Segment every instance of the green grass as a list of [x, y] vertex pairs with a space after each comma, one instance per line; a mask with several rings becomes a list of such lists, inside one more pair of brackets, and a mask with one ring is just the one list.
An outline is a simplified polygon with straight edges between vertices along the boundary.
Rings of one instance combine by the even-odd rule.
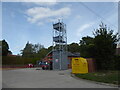
[[119, 74], [118, 71], [102, 71], [100, 72], [91, 73], [83, 74], [75, 74], [75, 76], [76, 76], [83, 79], [91, 80], [99, 82], [109, 83], [114, 84], [119, 84], [118, 80], [119, 82], [118, 78], [119, 80], [118, 76], [120, 76], [120, 75], [117, 74]]

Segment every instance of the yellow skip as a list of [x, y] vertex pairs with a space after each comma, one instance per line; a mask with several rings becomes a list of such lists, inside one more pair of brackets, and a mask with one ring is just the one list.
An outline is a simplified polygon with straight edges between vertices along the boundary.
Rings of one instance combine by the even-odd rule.
[[80, 73], [82, 74], [83, 73], [88, 73], [88, 64], [86, 59], [81, 57], [77, 58], [72, 58], [72, 73], [77, 73], [75, 74]]

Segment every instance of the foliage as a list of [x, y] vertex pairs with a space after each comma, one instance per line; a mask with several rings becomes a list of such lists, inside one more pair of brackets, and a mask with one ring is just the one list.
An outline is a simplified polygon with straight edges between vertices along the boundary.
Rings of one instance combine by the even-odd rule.
[[50, 48], [49, 46], [47, 50], [48, 52], [52, 51], [53, 46], [50, 46]]
[[49, 51], [45, 48], [43, 48], [37, 53], [39, 54], [41, 59], [43, 59], [46, 55], [48, 52]]
[[120, 72], [116, 71], [103, 71], [105, 72], [102, 71], [100, 72], [91, 73], [83, 74], [75, 74], [76, 77], [77, 75], [77, 77], [89, 80], [93, 80], [94, 81], [107, 83], [118, 84], [119, 82], [118, 77], [118, 73]]
[[[46, 55], [50, 50], [51, 52], [52, 46], [48, 47], [48, 49], [44, 48], [41, 49], [37, 52], [38, 53], [34, 52], [31, 58], [31, 55], [28, 53], [23, 53], [27, 55], [23, 56], [13, 56], [15, 57], [11, 56], [3, 56], [2, 59], [2, 64], [5, 65], [25, 65], [30, 63], [35, 64], [36, 64], [37, 59], [38, 60], [42, 60]], [[29, 49], [28, 51], [30, 51]], [[28, 43], [27, 42], [27, 44], [28, 44]], [[32, 53], [31, 52], [31, 54], [32, 54]]]
[[120, 70], [120, 65], [119, 67], [120, 63], [120, 56], [119, 55], [115, 55], [114, 58], [114, 64], [113, 62], [115, 70]]
[[115, 54], [116, 52], [116, 46], [119, 39], [118, 36], [118, 34], [113, 34], [113, 30], [107, 29], [107, 26], [102, 23], [100, 26], [100, 28], [95, 30], [93, 34], [94, 34], [94, 37], [93, 38], [88, 36], [87, 37], [83, 37], [81, 41], [80, 39], [80, 53], [82, 57], [90, 57], [95, 58], [97, 66], [98, 71], [99, 70], [116, 69], [116, 68], [118, 69], [116, 65], [117, 65], [116, 61], [119, 59], [116, 60]]
[[21, 55], [22, 53], [22, 57], [27, 58], [32, 58], [32, 59], [36, 58], [35, 62], [37, 60], [42, 60], [46, 55], [46, 54], [52, 50], [52, 46], [48, 47], [49, 48], [44, 48], [44, 46], [38, 43], [39, 44], [32, 44], [28, 42], [27, 43], [24, 49], [20, 51], [22, 51]]
[[79, 52], [80, 48], [79, 49], [79, 44], [75, 43], [72, 43], [68, 45], [68, 51], [72, 53], [74, 53]]
[[82, 37], [82, 40], [80, 40], [80, 45], [86, 45], [93, 44], [93, 38], [89, 36], [85, 37]]
[[32, 57], [30, 58], [38, 57], [38, 53], [43, 47], [44, 49], [44, 46], [39, 44], [40, 43], [33, 45], [35, 44], [32, 44], [28, 42], [27, 43], [24, 49], [20, 51], [22, 51], [22, 53], [21, 53], [23, 57], [30, 57], [28, 58]]
[[108, 30], [106, 26], [107, 25], [104, 25], [103, 23], [101, 24], [99, 29], [96, 29], [96, 31], [94, 33], [95, 38], [94, 39], [95, 53], [94, 53], [97, 65], [98, 70], [100, 69], [104, 70], [105, 69], [113, 69], [114, 65], [113, 62], [114, 64], [114, 58], [116, 49], [116, 45], [118, 44], [116, 44], [118, 40], [117, 38], [117, 34], [114, 35], [113, 32], [113, 30]]
[[38, 43], [39, 44], [32, 45], [33, 47], [33, 51], [34, 53], [38, 53], [43, 47], [44, 49], [44, 46]]
[[0, 41], [0, 58], [2, 55], [2, 41]]
[[30, 63], [35, 64], [37, 63], [35, 62], [39, 59], [37, 58], [30, 58], [26, 57], [28, 58], [24, 57], [17, 57], [7, 56], [3, 56], [2, 59], [2, 65], [25, 65]]
[[8, 43], [4, 40], [2, 40], [2, 56], [7, 56], [9, 54], [13, 54], [11, 53], [13, 52], [9, 51], [9, 47]]
[[93, 43], [94, 38], [87, 36], [88, 37], [83, 37], [82, 40], [81, 39], [79, 45], [80, 43], [80, 53], [82, 57], [88, 57], [86, 58], [93, 57], [94, 57], [94, 41]]
[[28, 42], [25, 47], [22, 51], [22, 56], [25, 57], [32, 57], [33, 53], [34, 49], [33, 51], [33, 45], [32, 44], [28, 44], [30, 43]]

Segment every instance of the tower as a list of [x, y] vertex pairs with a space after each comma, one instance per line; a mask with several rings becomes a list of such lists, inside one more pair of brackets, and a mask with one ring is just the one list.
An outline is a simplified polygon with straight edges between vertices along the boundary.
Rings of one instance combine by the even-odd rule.
[[53, 56], [52, 54], [53, 58], [53, 69], [56, 70], [64, 70], [68, 68], [68, 64], [67, 60], [68, 62], [67, 57], [67, 40], [66, 25], [64, 23], [59, 20], [58, 23], [53, 24]]

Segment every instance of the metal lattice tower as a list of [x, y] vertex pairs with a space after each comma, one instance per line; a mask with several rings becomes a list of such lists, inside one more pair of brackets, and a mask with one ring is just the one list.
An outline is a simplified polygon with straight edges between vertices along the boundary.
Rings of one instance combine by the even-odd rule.
[[53, 24], [53, 69], [57, 69], [62, 70], [63, 69], [67, 69], [67, 39], [66, 26], [62, 21], [61, 23], [59, 19], [58, 23]]

